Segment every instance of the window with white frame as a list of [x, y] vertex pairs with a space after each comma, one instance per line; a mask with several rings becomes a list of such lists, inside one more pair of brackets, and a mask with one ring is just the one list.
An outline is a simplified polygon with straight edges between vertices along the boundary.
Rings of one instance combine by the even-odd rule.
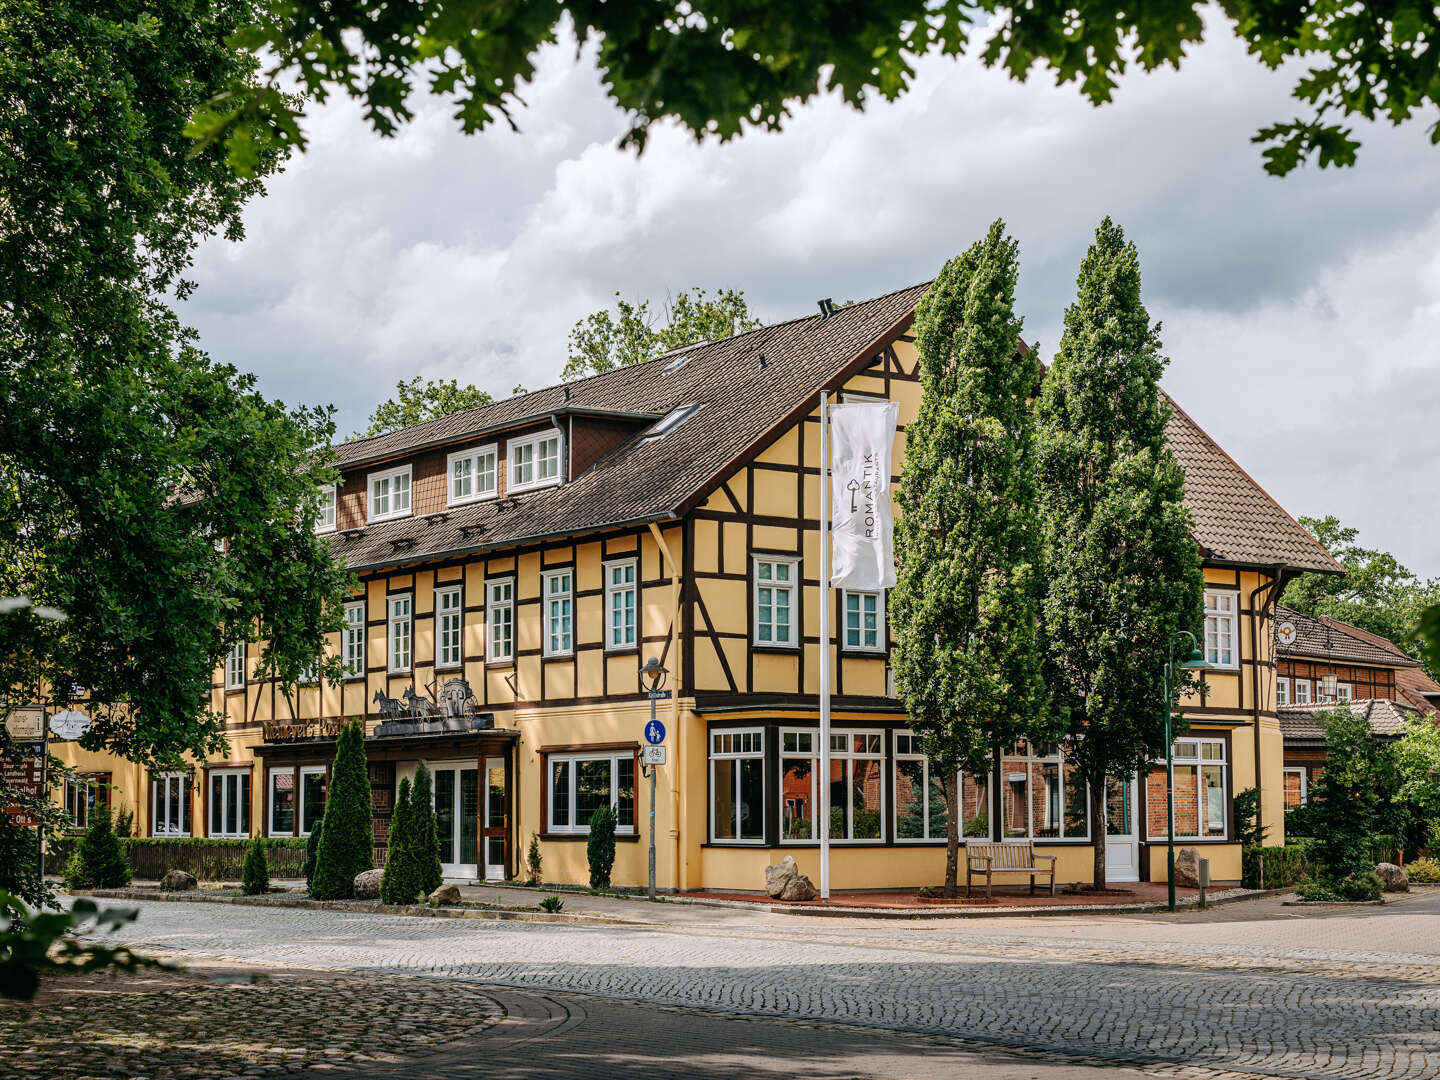
[[895, 838], [897, 842], [943, 840], [947, 837], [948, 807], [942, 777], [934, 772], [914, 733], [897, 731], [893, 733], [894, 757], [892, 787], [894, 802]]
[[369, 496], [367, 520], [374, 522], [407, 516], [411, 513], [411, 466], [407, 465], [398, 468], [369, 474], [367, 481]]
[[606, 563], [604, 567], [605, 582], [606, 648], [612, 650], [628, 649], [635, 646], [637, 639], [637, 560], [631, 559]]
[[74, 829], [81, 830], [88, 828], [92, 811], [98, 803], [109, 803], [110, 773], [67, 776], [65, 780], [65, 809]]
[[1311, 703], [1311, 684], [1309, 680], [1304, 680], [1297, 678], [1293, 680], [1292, 686], [1294, 694], [1293, 704], [1298, 705], [1307, 705]]
[[818, 793], [816, 789], [816, 775], [818, 771], [817, 731], [810, 729], [783, 730], [780, 734], [780, 779], [781, 821], [780, 838], [782, 842], [803, 842], [819, 839], [815, 828], [815, 816], [818, 811]]
[[268, 836], [295, 835], [296, 790], [296, 773], [292, 767], [270, 769], [267, 794]]
[[1205, 658], [1212, 666], [1223, 668], [1238, 667], [1237, 643], [1238, 639], [1238, 593], [1228, 591], [1206, 590], [1204, 594], [1205, 614], [1204, 620]]
[[435, 593], [436, 625], [436, 668], [456, 668], [461, 666], [463, 617], [462, 592], [460, 585], [456, 585], [437, 589]]
[[491, 662], [503, 662], [513, 660], [514, 652], [514, 578], [488, 580], [486, 587], [486, 615], [488, 639], [487, 660]]
[[754, 560], [754, 641], [756, 645], [794, 647], [798, 646], [796, 627], [798, 560], [758, 556]]
[[1288, 811], [1305, 805], [1308, 799], [1308, 779], [1307, 770], [1303, 767], [1287, 767], [1283, 769], [1284, 793], [1284, 809]]
[[243, 690], [246, 683], [246, 645], [245, 641], [239, 641], [232, 646], [227, 655], [225, 669], [225, 689], [230, 690]]
[[497, 447], [492, 444], [448, 455], [447, 461], [448, 489], [448, 505], [457, 505], [494, 496], [498, 493], [498, 460]]
[[[1183, 737], [1172, 743], [1174, 782], [1175, 837], [1195, 840], [1224, 839], [1227, 833], [1228, 799], [1228, 766], [1225, 740], [1217, 738]], [[1153, 767], [1147, 779], [1146, 801], [1149, 839], [1162, 841], [1167, 835], [1166, 808], [1166, 770], [1162, 761]]]
[[308, 836], [321, 819], [326, 803], [328, 783], [326, 767], [322, 766], [305, 766], [300, 769], [299, 835]]
[[883, 652], [885, 643], [884, 630], [884, 594], [880, 592], [860, 592], [845, 590], [843, 594], [843, 646], [848, 650]]
[[151, 775], [151, 835], [159, 837], [170, 836], [189, 836], [191, 831], [190, 816], [191, 780], [189, 773], [175, 772]]
[[819, 813], [819, 784], [828, 781], [830, 838], [836, 841], [880, 841], [885, 793], [883, 732], [876, 730], [836, 730], [831, 733], [830, 773], [828, 779], [820, 774], [818, 733], [812, 729], [782, 729], [780, 758], [782, 806], [792, 811], [788, 823], [783, 812], [781, 840], [792, 842], [820, 838], [813, 823], [813, 813]]
[[547, 803], [549, 832], [565, 834], [588, 834], [592, 815], [603, 806], [610, 806], [616, 812], [616, 832], [631, 835], [635, 832], [635, 758], [633, 752], [612, 752], [552, 754], [547, 759]]
[[1353, 700], [1353, 688], [1351, 683], [1337, 683], [1336, 690], [1336, 700], [1339, 702], [1349, 702]]
[[1286, 706], [1290, 704], [1291, 679], [1282, 677], [1277, 679], [1276, 698], [1276, 706]]
[[513, 493], [552, 485], [561, 482], [562, 476], [563, 438], [560, 431], [554, 430], [523, 438], [512, 440], [509, 444], [509, 471], [507, 481], [507, 489]]
[[1088, 789], [1077, 767], [1057, 748], [1045, 751], [1024, 740], [1002, 754], [1000, 776], [1001, 836], [1006, 839], [1088, 839]]
[[542, 573], [542, 587], [544, 656], [567, 656], [573, 654], [573, 576], [571, 570], [556, 570]]
[[208, 813], [208, 835], [212, 837], [245, 838], [250, 835], [250, 791], [251, 775], [249, 769], [216, 769], [209, 772]]
[[387, 637], [388, 671], [401, 672], [410, 670], [412, 655], [412, 599], [409, 594], [387, 597]]
[[759, 728], [713, 730], [710, 734], [710, 825], [712, 842], [762, 843], [764, 836], [764, 731]]
[[315, 526], [316, 532], [329, 532], [335, 530], [337, 518], [337, 488], [335, 484], [326, 484], [318, 487], [318, 495], [317, 516]]
[[350, 602], [345, 605], [345, 628], [343, 634], [343, 661], [346, 675], [351, 678], [362, 677], [365, 671], [366, 655], [366, 603], [362, 600]]

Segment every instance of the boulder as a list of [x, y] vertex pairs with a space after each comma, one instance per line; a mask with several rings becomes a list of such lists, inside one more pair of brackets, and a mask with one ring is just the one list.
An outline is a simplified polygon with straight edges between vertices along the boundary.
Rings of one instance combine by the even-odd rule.
[[783, 889], [778, 898], [783, 901], [807, 901], [814, 900], [819, 893], [809, 878], [802, 874], [797, 874], [786, 882]]
[[462, 898], [457, 886], [450, 884], [443, 884], [427, 896], [427, 903], [433, 907], [444, 905], [458, 904]]
[[1407, 873], [1401, 866], [1383, 861], [1375, 866], [1375, 872], [1381, 878], [1384, 892], [1409, 892], [1409, 882]]
[[168, 871], [161, 880], [159, 888], [163, 891], [183, 891], [197, 888], [197, 879], [191, 874], [183, 870], [176, 869]]
[[1175, 884], [1180, 887], [1193, 888], [1198, 888], [1200, 884], [1199, 877], [1199, 858], [1198, 851], [1194, 848], [1180, 848], [1176, 853], [1175, 862]]
[[371, 869], [358, 874], [355, 878], [353, 883], [354, 897], [358, 899], [377, 899], [380, 895], [380, 889], [384, 871], [380, 869]]
[[768, 865], [765, 869], [765, 890], [768, 896], [778, 899], [782, 894], [786, 885], [791, 879], [800, 875], [797, 863], [793, 856], [786, 856], [777, 864]]

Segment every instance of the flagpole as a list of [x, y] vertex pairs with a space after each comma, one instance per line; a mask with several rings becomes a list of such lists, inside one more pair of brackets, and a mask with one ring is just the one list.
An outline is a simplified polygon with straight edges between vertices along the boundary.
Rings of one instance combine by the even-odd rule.
[[818, 811], [816, 820], [820, 841], [820, 898], [827, 901], [830, 894], [830, 840], [829, 835], [830, 813], [829, 805], [830, 781], [830, 546], [829, 417], [828, 392], [822, 390], [820, 397], [820, 568], [819, 584], [820, 654], [819, 670], [820, 692], [820, 774], [817, 778]]

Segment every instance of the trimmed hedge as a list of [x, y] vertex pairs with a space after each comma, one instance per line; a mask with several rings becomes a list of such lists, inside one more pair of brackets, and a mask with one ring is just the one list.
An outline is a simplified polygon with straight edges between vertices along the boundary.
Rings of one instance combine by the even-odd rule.
[[1283, 846], [1246, 847], [1242, 853], [1242, 883], [1245, 887], [1256, 888], [1261, 886], [1260, 859], [1264, 859], [1263, 884], [1265, 888], [1288, 888], [1298, 884], [1309, 876], [1308, 844], [1287, 844]]

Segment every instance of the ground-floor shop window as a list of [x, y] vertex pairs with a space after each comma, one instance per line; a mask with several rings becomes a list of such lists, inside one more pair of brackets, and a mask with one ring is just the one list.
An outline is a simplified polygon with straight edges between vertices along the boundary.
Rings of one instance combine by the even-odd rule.
[[109, 804], [110, 773], [86, 774], [65, 778], [65, 810], [74, 828], [81, 831], [89, 827], [91, 813], [98, 802]]
[[553, 754], [548, 757], [547, 802], [549, 814], [548, 832], [588, 835], [592, 815], [602, 806], [610, 806], [616, 813], [618, 833], [631, 834], [635, 828], [635, 757], [632, 751], [613, 753], [591, 753]]
[[[876, 730], [832, 730], [828, 782], [830, 839], [837, 841], [882, 840], [885, 792], [883, 732]], [[812, 822], [819, 800], [820, 765], [816, 730], [781, 730], [781, 754], [782, 840], [799, 841], [818, 838]], [[762, 837], [758, 805], [752, 810], [754, 840]], [[713, 745], [717, 736], [730, 733], [712, 732], [712, 772], [721, 754]], [[757, 729], [755, 758], [759, 757], [760, 733]], [[753, 767], [756, 778], [760, 775], [760, 762], [756, 760]], [[715, 839], [736, 839], [716, 832]], [[721, 797], [712, 779], [717, 801]]]
[[1047, 752], [1022, 741], [1002, 756], [1000, 775], [1001, 782], [1003, 839], [1088, 839], [1088, 806], [1086, 785], [1074, 764], [1058, 748]]
[[170, 836], [189, 836], [191, 831], [190, 818], [191, 781], [190, 774], [177, 772], [151, 776], [151, 835], [159, 837]]
[[[1227, 833], [1228, 775], [1225, 739], [1183, 738], [1173, 742], [1172, 757], [1174, 776], [1174, 812], [1176, 837], [1191, 839], [1224, 839]], [[1160, 763], [1153, 767], [1147, 779], [1146, 796], [1148, 834], [1151, 840], [1167, 837], [1166, 773], [1164, 764]]]
[[209, 775], [209, 835], [213, 837], [246, 838], [250, 833], [250, 773], [248, 769], [212, 770]]
[[[710, 746], [711, 840], [716, 841], [761, 843], [764, 838], [765, 786], [764, 781], [764, 730], [759, 728], [714, 730], [710, 734]], [[812, 804], [807, 803], [796, 811], [802, 814]]]
[[269, 836], [293, 835], [295, 831], [295, 772], [293, 768], [271, 769], [268, 794]]
[[932, 769], [925, 754], [919, 748], [919, 739], [911, 733], [896, 731], [894, 735], [894, 762], [893, 787], [895, 810], [895, 837], [897, 841], [934, 840], [947, 838], [948, 808], [944, 777]]
[[307, 837], [318, 824], [323, 814], [327, 796], [327, 771], [325, 766], [309, 766], [300, 768], [300, 822], [299, 835]]

